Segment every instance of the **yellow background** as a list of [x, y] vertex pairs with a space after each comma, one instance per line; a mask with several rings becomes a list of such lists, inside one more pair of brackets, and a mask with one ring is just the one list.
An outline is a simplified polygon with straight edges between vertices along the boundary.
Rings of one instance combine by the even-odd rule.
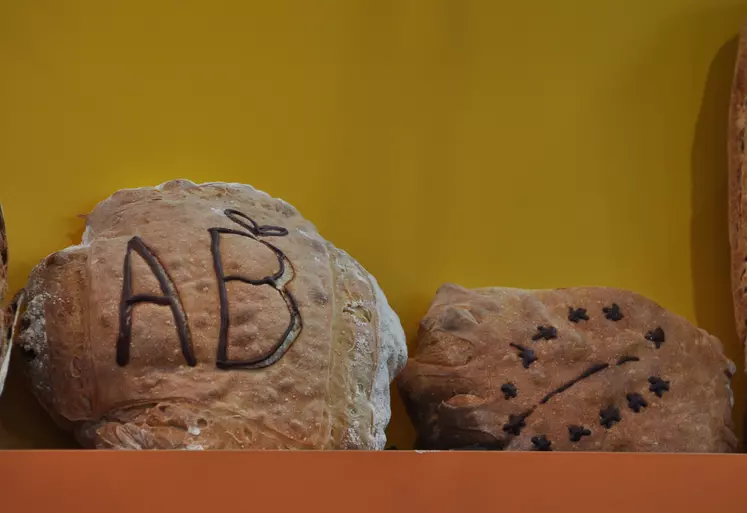
[[[47, 254], [78, 240], [83, 222], [76, 218], [118, 188], [158, 184], [172, 178], [246, 182], [292, 202], [335, 244], [347, 250], [378, 278], [411, 338], [437, 287], [446, 280], [469, 286], [557, 287], [579, 285], [607, 285], [637, 290], [720, 337], [741, 370], [743, 357], [733, 330], [726, 217], [726, 121], [737, 31], [747, 11], [747, 0], [714, 0], [354, 1], [0, 0], [0, 194], [9, 230], [12, 290], [21, 287], [32, 266]], [[0, 405], [0, 447], [45, 446], [60, 442], [14, 376]], [[398, 402], [389, 441], [406, 448], [412, 432]], [[745, 382], [739, 372], [736, 416], [741, 425]]]

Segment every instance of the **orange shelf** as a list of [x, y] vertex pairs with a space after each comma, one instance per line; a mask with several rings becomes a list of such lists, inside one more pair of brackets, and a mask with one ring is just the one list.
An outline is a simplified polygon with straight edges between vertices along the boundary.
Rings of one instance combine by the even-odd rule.
[[747, 473], [747, 456], [727, 455], [449, 452], [416, 453], [408, 451], [354, 452], [205, 452], [9, 451], [0, 453], [0, 511], [32, 513], [84, 513], [153, 512], [276, 511], [380, 513], [400, 512], [513, 513], [611, 513], [615, 512], [698, 513], [744, 511], [747, 503], [747, 487], [742, 483]]

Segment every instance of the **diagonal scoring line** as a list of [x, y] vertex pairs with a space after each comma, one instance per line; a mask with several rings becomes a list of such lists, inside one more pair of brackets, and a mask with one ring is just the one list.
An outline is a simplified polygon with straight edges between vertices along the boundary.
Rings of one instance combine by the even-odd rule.
[[609, 363], [597, 363], [588, 368], [577, 377], [565, 383], [549, 393], [541, 400], [539, 404], [545, 404], [554, 396], [567, 390], [577, 383], [592, 376], [593, 375], [609, 367]]
[[[549, 393], [541, 400], [539, 404], [545, 404], [553, 397], [567, 390], [579, 382], [592, 376], [597, 373], [610, 367], [610, 364], [606, 363], [597, 363], [588, 368], [577, 377], [565, 383]], [[640, 358], [635, 356], [623, 356], [616, 361], [616, 366], [620, 366], [626, 363], [640, 361]]]
[[[597, 363], [592, 365], [585, 370], [577, 377], [563, 384], [547, 394], [543, 398], [537, 405], [526, 411], [516, 418], [523, 421], [533, 413], [539, 405], [545, 404], [555, 396], [564, 392], [572, 387], [576, 384], [608, 368], [612, 365], [608, 363]], [[630, 362], [635, 362], [640, 361], [640, 358], [635, 356], [622, 356], [615, 362], [615, 366], [620, 366]]]

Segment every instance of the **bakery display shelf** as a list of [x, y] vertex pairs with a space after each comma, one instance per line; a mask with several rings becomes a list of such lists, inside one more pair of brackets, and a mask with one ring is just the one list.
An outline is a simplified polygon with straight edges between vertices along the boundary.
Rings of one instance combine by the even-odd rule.
[[224, 452], [0, 451], [0, 511], [33, 513], [50, 511], [83, 513], [222, 511], [312, 511], [365, 513], [439, 511], [479, 513], [616, 512], [657, 512], [698, 513], [745, 510], [747, 490], [742, 481], [747, 473], [747, 457], [738, 454], [720, 455], [613, 453], [420, 452], [410, 451], [355, 452]]

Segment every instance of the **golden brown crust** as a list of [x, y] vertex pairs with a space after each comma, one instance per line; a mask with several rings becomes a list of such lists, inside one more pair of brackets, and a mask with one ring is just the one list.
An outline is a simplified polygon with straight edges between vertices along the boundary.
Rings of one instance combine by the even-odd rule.
[[[30, 281], [18, 305], [21, 320], [16, 341], [20, 344], [27, 371], [34, 384], [33, 390], [41, 404], [61, 426], [68, 428], [74, 423], [87, 418], [95, 401], [94, 390], [90, 383], [94, 365], [87, 350], [88, 336], [87, 296], [85, 290], [88, 284], [87, 253], [82, 247], [53, 254], [46, 259], [34, 270], [36, 279]], [[63, 340], [67, 343], [54, 343]]]
[[747, 333], [747, 231], [745, 215], [747, 211], [747, 195], [745, 189], [745, 182], [747, 175], [745, 168], [745, 129], [747, 125], [747, 23], [742, 28], [740, 36], [731, 97], [728, 136], [729, 186], [729, 230], [731, 250], [731, 268], [733, 297], [738, 336], [741, 342], [745, 344]]
[[[388, 386], [372, 386], [382, 367], [402, 368], [405, 357], [404, 336], [396, 318], [366, 272], [348, 256], [321, 238], [313, 226], [289, 205], [246, 186], [173, 181], [159, 187], [120, 191], [103, 202], [88, 216], [83, 245], [54, 254], [33, 271], [27, 290], [25, 325], [16, 342], [36, 356], [28, 363], [37, 396], [62, 426], [73, 425], [85, 446], [121, 448], [266, 449], [293, 448], [384, 448], [382, 417], [388, 422]], [[277, 285], [227, 282], [230, 360], [247, 359], [271, 352], [279, 341], [290, 340], [289, 348], [276, 362], [261, 369], [218, 369], [217, 349], [221, 331], [220, 284], [215, 266], [214, 229], [242, 229], [225, 211], [238, 210], [265, 228], [269, 236], [245, 237], [225, 232], [220, 237], [220, 261], [226, 274], [256, 280], [278, 273]], [[163, 296], [156, 274], [141, 254], [132, 250], [128, 266], [123, 263], [133, 237], [137, 237], [149, 250], [178, 302], [174, 308], [149, 302], [136, 303], [131, 309], [132, 325], [129, 358], [123, 366], [116, 342], [122, 337], [123, 278], [126, 269], [131, 270], [133, 295]], [[195, 365], [191, 367], [182, 347], [183, 333], [187, 333]], [[380, 341], [382, 311], [388, 334]], [[177, 312], [187, 320], [181, 325]]]

